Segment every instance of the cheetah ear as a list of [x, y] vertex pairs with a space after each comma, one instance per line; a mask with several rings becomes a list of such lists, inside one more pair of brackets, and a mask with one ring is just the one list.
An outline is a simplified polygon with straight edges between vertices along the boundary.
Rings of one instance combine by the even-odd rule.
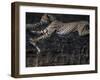
[[46, 13], [44, 14], [43, 14], [42, 18], [44, 18], [48, 17], [48, 14]]
[[51, 21], [57, 20], [55, 19], [57, 18], [52, 15], [48, 14], [48, 17], [50, 18], [50, 22]]
[[45, 12], [44, 16], [48, 16], [47, 12], [46, 14]]

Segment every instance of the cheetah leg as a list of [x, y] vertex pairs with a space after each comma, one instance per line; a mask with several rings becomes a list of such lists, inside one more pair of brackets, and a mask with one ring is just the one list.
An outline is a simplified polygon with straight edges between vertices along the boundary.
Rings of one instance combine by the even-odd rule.
[[89, 29], [85, 29], [87, 28], [84, 26], [79, 29], [78, 30], [79, 36], [83, 36], [89, 34]]
[[81, 32], [80, 30], [79, 32], [79, 36], [83, 36], [89, 34], [89, 30], [88, 30]]

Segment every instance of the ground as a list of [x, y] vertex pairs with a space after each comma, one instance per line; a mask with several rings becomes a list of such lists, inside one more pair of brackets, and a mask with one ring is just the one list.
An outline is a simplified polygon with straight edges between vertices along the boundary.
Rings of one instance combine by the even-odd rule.
[[60, 36], [56, 34], [54, 34], [50, 37], [44, 40], [40, 40], [37, 44], [39, 47], [41, 51], [38, 55], [37, 52], [37, 51], [35, 47], [28, 43], [27, 42], [26, 52], [27, 50], [26, 55], [26, 65], [27, 67], [40, 66], [51, 66], [66, 65], [72, 65], [85, 64], [89, 64], [89, 35], [83, 36], [80, 37], [77, 32], [74, 32], [67, 35], [61, 36]]

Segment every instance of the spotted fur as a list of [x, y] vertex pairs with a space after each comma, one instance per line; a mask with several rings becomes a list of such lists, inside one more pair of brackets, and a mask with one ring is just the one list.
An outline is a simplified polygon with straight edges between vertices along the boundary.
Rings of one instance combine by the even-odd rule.
[[36, 42], [40, 40], [40, 39], [44, 39], [51, 36], [53, 32], [54, 33], [55, 31], [56, 34], [61, 35], [69, 34], [69, 33], [77, 31], [79, 36], [83, 36], [89, 34], [89, 29], [87, 29], [87, 25], [88, 27], [89, 25], [88, 21], [78, 21], [72, 22], [64, 23], [55, 19], [54, 17], [54, 20], [52, 15], [50, 15], [44, 14], [41, 19], [42, 22], [50, 22], [50, 24], [42, 31], [40, 32], [44, 34], [43, 35], [35, 39], [32, 40], [35, 42]]

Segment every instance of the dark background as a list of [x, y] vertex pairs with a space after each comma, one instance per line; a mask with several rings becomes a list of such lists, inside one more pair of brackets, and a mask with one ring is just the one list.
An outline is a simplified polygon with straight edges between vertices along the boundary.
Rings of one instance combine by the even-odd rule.
[[[89, 21], [89, 15], [79, 15], [65, 14], [51, 14], [54, 15], [57, 19], [58, 20], [64, 22], [78, 21], [82, 20]], [[26, 24], [31, 23], [39, 22], [41, 18], [41, 16], [45, 13], [28, 13], [27, 11], [26, 16]], [[48, 14], [50, 14], [49, 12]]]
[[[68, 65], [89, 64], [89, 35], [88, 35], [81, 37], [79, 36], [77, 32], [73, 32], [67, 35], [66, 35], [59, 37], [58, 35], [54, 34], [52, 34], [52, 36], [46, 39], [42, 40], [36, 44], [40, 47], [41, 51], [42, 52], [38, 55], [37, 56], [37, 51], [35, 47], [30, 44], [29, 39], [30, 37], [34, 37], [33, 38], [37, 35], [33, 35], [29, 33], [29, 29], [28, 32], [26, 29], [26, 67], [43, 66], [53, 66], [64, 65]], [[90, 22], [89, 21], [89, 16], [87, 15], [80, 15], [58, 14], [51, 14], [55, 16], [57, 20], [64, 22], [69, 22], [78, 21], [82, 20]], [[28, 13], [27, 11], [26, 16], [26, 24], [32, 23], [36, 23], [40, 21], [41, 17], [44, 13]], [[38, 65], [35, 64], [37, 64], [36, 61], [38, 57]], [[41, 28], [38, 28], [38, 30], [41, 30]], [[47, 27], [46, 25], [45, 27]]]

